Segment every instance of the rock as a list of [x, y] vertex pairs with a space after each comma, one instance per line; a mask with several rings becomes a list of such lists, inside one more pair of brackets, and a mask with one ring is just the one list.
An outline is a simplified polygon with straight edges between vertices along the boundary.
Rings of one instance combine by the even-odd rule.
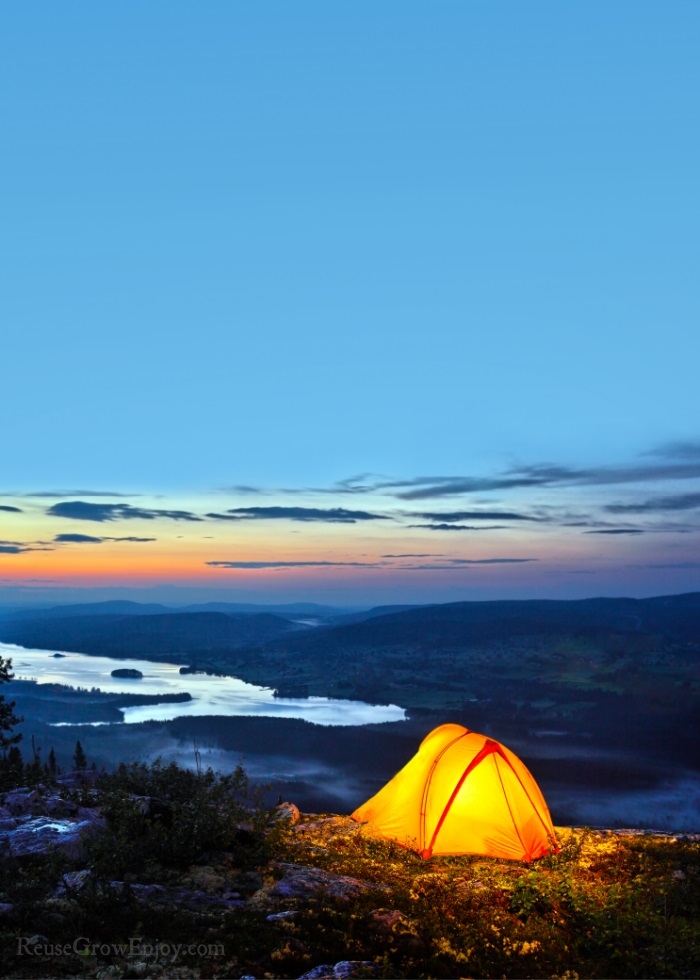
[[353, 980], [353, 978], [379, 977], [379, 969], [373, 961], [340, 961], [334, 965], [324, 964], [318, 966], [303, 975], [299, 980]]
[[388, 891], [392, 890], [386, 885], [381, 885], [311, 867], [287, 863], [280, 863], [276, 867], [283, 871], [283, 876], [275, 883], [270, 892], [271, 897], [290, 899], [304, 899], [321, 895], [342, 900], [348, 900], [373, 889]]
[[77, 804], [66, 800], [57, 795], [51, 795], [45, 800], [44, 804], [45, 812], [49, 815], [57, 817], [73, 817], [78, 815], [79, 808]]
[[323, 964], [314, 968], [310, 971], [302, 975], [298, 980], [335, 980], [334, 967], [332, 964]]
[[95, 783], [100, 777], [101, 773], [96, 770], [90, 769], [84, 770], [74, 770], [73, 772], [57, 776], [56, 783], [69, 789], [80, 788], [86, 785]]
[[38, 789], [30, 790], [23, 788], [6, 793], [4, 801], [4, 807], [12, 816], [33, 815], [37, 815], [41, 813], [45, 813], [43, 797]]
[[379, 970], [376, 964], [371, 961], [361, 961], [341, 961], [335, 964], [333, 975], [336, 980], [350, 980], [350, 978], [358, 978], [375, 977], [379, 975]]
[[292, 825], [297, 824], [300, 818], [300, 812], [297, 806], [290, 802], [285, 802], [278, 805], [274, 816], [274, 821], [287, 821]]
[[87, 884], [93, 880], [93, 876], [91, 871], [87, 869], [83, 869], [78, 871], [67, 873], [62, 876], [62, 883], [56, 888], [52, 894], [52, 898], [59, 898], [81, 891]]
[[299, 915], [297, 910], [288, 910], [266, 916], [266, 921], [271, 922], [289, 920]]
[[423, 947], [424, 943], [417, 924], [402, 912], [395, 909], [380, 908], [372, 911], [368, 917], [371, 925], [379, 937], [394, 946], [405, 951], [411, 950], [416, 951]]
[[349, 817], [335, 815], [306, 823], [299, 823], [295, 828], [295, 832], [302, 833], [315, 833], [322, 832], [325, 834], [331, 832], [335, 833], [357, 831], [361, 824]]
[[59, 820], [48, 817], [37, 817], [21, 822], [15, 829], [0, 831], [0, 848], [14, 857], [23, 857], [43, 855], [55, 851], [61, 852], [72, 860], [79, 861], [85, 856], [86, 843], [103, 829], [104, 821], [100, 818], [78, 821]]

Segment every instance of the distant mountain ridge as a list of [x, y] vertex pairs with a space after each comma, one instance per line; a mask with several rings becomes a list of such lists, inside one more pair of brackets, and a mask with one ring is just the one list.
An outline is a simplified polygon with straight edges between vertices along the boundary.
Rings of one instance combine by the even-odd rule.
[[[269, 613], [286, 617], [295, 616], [315, 616], [327, 619], [362, 614], [354, 609], [350, 610], [313, 603], [267, 604], [216, 602], [199, 603], [182, 606], [170, 606], [159, 603], [142, 603], [131, 600], [107, 600], [96, 602], [33, 607], [0, 607], [0, 615], [13, 619], [55, 619], [79, 616], [100, 616], [104, 615], [139, 616], [165, 614], [179, 614], [193, 612], [220, 612], [228, 615], [257, 614]], [[413, 607], [385, 607], [389, 609]]]
[[62, 618], [8, 619], [0, 623], [0, 641], [19, 644], [26, 647], [122, 657], [126, 656], [158, 659], [169, 654], [187, 655], [192, 649], [201, 653], [213, 649], [234, 649], [252, 644], [259, 644], [300, 628], [296, 623], [271, 614], [227, 615], [223, 613], [188, 612], [141, 615], [110, 615], [106, 613], [90, 616], [67, 616]]

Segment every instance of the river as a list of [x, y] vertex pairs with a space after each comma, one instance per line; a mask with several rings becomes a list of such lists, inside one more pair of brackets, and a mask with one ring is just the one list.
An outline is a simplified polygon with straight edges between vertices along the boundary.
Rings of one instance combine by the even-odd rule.
[[[180, 665], [142, 660], [123, 660], [77, 653], [28, 649], [10, 644], [0, 644], [0, 658], [12, 658], [12, 670], [17, 680], [34, 680], [39, 684], [56, 684], [113, 694], [145, 694], [149, 695], [190, 693], [192, 700], [183, 702], [167, 702], [121, 708], [125, 722], [168, 721], [185, 716], [256, 716], [296, 718], [327, 726], [352, 726], [405, 720], [405, 710], [395, 705], [373, 705], [362, 702], [319, 697], [299, 698], [276, 698], [272, 689], [255, 686], [234, 677], [212, 675], [204, 673], [180, 674]], [[112, 669], [132, 668], [141, 672], [144, 677], [137, 679], [111, 677]]]

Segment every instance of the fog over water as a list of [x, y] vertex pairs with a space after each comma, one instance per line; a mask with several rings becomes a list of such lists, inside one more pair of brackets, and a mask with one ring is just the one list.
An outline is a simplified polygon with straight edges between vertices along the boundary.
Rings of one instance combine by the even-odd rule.
[[[328, 726], [361, 725], [373, 723], [405, 720], [405, 710], [395, 705], [371, 705], [363, 702], [313, 697], [304, 699], [276, 698], [272, 689], [249, 684], [237, 678], [199, 673], [181, 674], [179, 665], [141, 660], [119, 660], [107, 657], [68, 653], [57, 656], [54, 651], [28, 649], [9, 644], [0, 644], [0, 656], [12, 659], [12, 669], [17, 680], [35, 680], [40, 684], [58, 684], [90, 690], [96, 688], [105, 693], [144, 694], [150, 695], [190, 693], [192, 701], [124, 707], [124, 722], [166, 721], [185, 716], [217, 716], [248, 715], [274, 717], [297, 718]], [[134, 668], [143, 674], [143, 678], [135, 679], [110, 676], [113, 669]]]
[[[612, 787], [564, 786], [541, 784], [555, 825], [615, 828], [640, 828], [676, 833], [700, 833], [700, 776], [690, 771], [675, 771], [669, 778], [642, 790], [629, 790]], [[302, 809], [351, 812], [381, 788], [385, 780], [369, 773], [363, 776], [355, 770], [320, 759], [277, 755], [258, 755], [199, 745], [200, 764], [222, 771], [230, 771], [240, 762], [252, 779], [270, 784], [272, 793], [293, 799]], [[151, 761], [158, 757], [192, 769], [195, 765], [193, 744], [163, 737], [155, 742], [147, 756]]]

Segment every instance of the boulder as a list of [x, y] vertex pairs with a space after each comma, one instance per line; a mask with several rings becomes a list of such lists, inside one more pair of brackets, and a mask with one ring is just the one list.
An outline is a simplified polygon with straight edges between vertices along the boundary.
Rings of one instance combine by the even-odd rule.
[[297, 824], [300, 818], [300, 812], [297, 806], [290, 802], [284, 802], [276, 806], [274, 817], [274, 821], [287, 821], [291, 825]]
[[389, 886], [376, 884], [351, 877], [337, 874], [317, 868], [288, 863], [280, 863], [275, 866], [283, 872], [282, 877], [275, 883], [270, 892], [271, 897], [287, 899], [303, 899], [320, 896], [347, 900], [372, 890], [390, 891]]
[[5, 794], [4, 803], [4, 808], [13, 816], [37, 815], [46, 812], [44, 803], [44, 799], [39, 789], [29, 790], [25, 788], [21, 788], [9, 792]]
[[323, 964], [316, 967], [299, 977], [298, 980], [335, 980], [334, 965], [330, 964]]
[[323, 964], [316, 967], [299, 978], [299, 980], [354, 980], [354, 978], [371, 978], [380, 976], [380, 969], [373, 961], [341, 961], [335, 964]]
[[57, 851], [66, 855], [69, 859], [79, 861], [85, 856], [87, 841], [101, 831], [105, 826], [103, 818], [98, 817], [77, 821], [56, 819], [46, 816], [41, 816], [19, 822], [15, 828], [8, 830], [0, 830], [0, 849], [6, 855], [17, 857], [38, 856]]
[[84, 770], [75, 770], [69, 773], [60, 775], [56, 777], [56, 781], [59, 785], [69, 789], [80, 788], [84, 786], [93, 784], [99, 779], [102, 774], [98, 771], [93, 769], [86, 769]]

